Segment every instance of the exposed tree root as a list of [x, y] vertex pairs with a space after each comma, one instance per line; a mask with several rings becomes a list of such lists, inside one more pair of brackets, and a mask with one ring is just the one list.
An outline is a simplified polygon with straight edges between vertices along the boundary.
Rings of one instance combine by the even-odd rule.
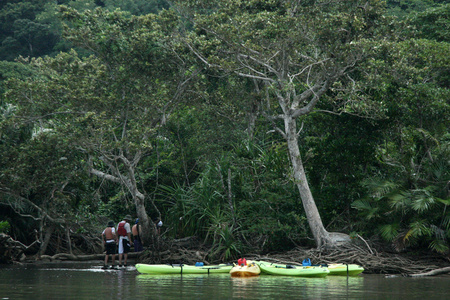
[[209, 265], [208, 258], [209, 249], [200, 244], [198, 240], [194, 237], [190, 237], [177, 240], [172, 240], [169, 242], [161, 240], [162, 244], [157, 247], [151, 247], [145, 251], [139, 256], [139, 260], [146, 263], [172, 263], [195, 264], [195, 262], [203, 262]]
[[370, 248], [365, 248], [354, 245], [350, 247], [341, 247], [337, 250], [323, 251], [315, 249], [298, 249], [282, 254], [273, 255], [255, 256], [254, 259], [269, 260], [275, 262], [290, 264], [300, 264], [304, 258], [310, 258], [313, 264], [325, 264], [336, 263], [357, 264], [363, 266], [366, 274], [401, 274], [404, 276], [426, 272], [432, 272], [432, 270], [438, 269], [444, 265], [448, 265], [448, 261], [446, 261], [441, 257], [421, 257], [412, 259], [407, 256], [403, 255], [384, 252], [378, 252]]
[[[417, 255], [413, 258], [405, 254], [391, 253], [384, 251], [377, 251], [374, 246], [370, 247], [368, 242], [364, 241], [348, 246], [342, 246], [338, 249], [333, 250], [317, 249], [306, 249], [298, 248], [288, 252], [277, 254], [264, 254], [266, 255], [248, 253], [241, 256], [248, 259], [272, 261], [278, 263], [300, 265], [305, 258], [310, 258], [313, 264], [323, 264], [338, 263], [357, 264], [363, 266], [366, 274], [399, 274], [402, 276], [410, 276], [407, 274], [420, 274], [442, 268], [445, 270], [449, 263], [443, 256], [433, 256], [429, 254], [421, 256]], [[218, 261], [209, 256], [210, 250], [204, 247], [199, 247], [199, 242], [194, 240], [180, 240], [179, 244], [173, 242], [169, 245], [165, 245], [164, 251], [147, 251], [138, 258], [143, 262], [148, 263], [176, 263], [193, 264], [198, 261], [206, 263], [220, 263], [224, 261]]]

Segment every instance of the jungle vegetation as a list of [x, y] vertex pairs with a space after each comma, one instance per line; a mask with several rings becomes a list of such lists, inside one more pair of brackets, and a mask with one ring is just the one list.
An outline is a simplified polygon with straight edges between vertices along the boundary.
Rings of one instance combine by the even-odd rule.
[[156, 219], [164, 222], [162, 238], [172, 239], [194, 236], [211, 247], [210, 258], [227, 261], [247, 252], [280, 252], [296, 247], [319, 247], [351, 241], [357, 235], [369, 240], [380, 240], [397, 251], [427, 250], [448, 255], [450, 232], [450, 35], [450, 6], [446, 1], [418, 0], [399, 1], [245, 0], [132, 1], [128, 0], [11, 0], [0, 3], [0, 230], [25, 245], [38, 241], [32, 250], [39, 254], [76, 251], [97, 252], [90, 238], [98, 237], [108, 220], [119, 222], [126, 213], [139, 218], [146, 230], [145, 243], [153, 240]]

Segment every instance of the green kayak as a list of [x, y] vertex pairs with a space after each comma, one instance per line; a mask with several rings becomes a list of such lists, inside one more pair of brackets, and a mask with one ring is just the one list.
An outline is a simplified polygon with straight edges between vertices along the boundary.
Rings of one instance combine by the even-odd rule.
[[278, 275], [288, 276], [311, 277], [323, 277], [327, 276], [330, 272], [327, 267], [315, 266], [303, 266], [285, 265], [272, 263], [268, 262], [260, 261], [256, 263], [258, 264], [263, 274]]
[[200, 266], [177, 264], [136, 264], [135, 266], [138, 272], [142, 274], [199, 274], [222, 273], [229, 273], [233, 265], [222, 264], [218, 265], [210, 265]]
[[343, 264], [340, 263], [336, 264], [330, 264], [327, 266], [330, 271], [329, 275], [350, 276], [355, 276], [363, 272], [364, 268], [363, 267], [356, 264]]

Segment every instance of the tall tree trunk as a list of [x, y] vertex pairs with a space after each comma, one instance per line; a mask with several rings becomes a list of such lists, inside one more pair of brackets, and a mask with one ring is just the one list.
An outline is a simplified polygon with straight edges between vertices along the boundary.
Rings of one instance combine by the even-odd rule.
[[297, 127], [295, 119], [290, 117], [285, 117], [285, 131], [289, 154], [293, 170], [294, 179], [299, 191], [301, 199], [307, 218], [311, 230], [315, 241], [318, 248], [323, 247], [335, 247], [341, 244], [350, 242], [350, 238], [346, 234], [338, 233], [331, 233], [327, 231], [323, 225], [320, 215], [309, 187], [307, 178], [305, 173], [301, 156], [298, 144], [298, 140]]

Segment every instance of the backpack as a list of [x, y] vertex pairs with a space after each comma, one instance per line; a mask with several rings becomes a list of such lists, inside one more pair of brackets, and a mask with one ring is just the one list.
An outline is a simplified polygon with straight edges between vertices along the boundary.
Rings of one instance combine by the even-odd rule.
[[120, 222], [118, 225], [118, 227], [117, 232], [119, 236], [127, 236], [127, 232], [124, 226], [125, 226], [126, 222]]

